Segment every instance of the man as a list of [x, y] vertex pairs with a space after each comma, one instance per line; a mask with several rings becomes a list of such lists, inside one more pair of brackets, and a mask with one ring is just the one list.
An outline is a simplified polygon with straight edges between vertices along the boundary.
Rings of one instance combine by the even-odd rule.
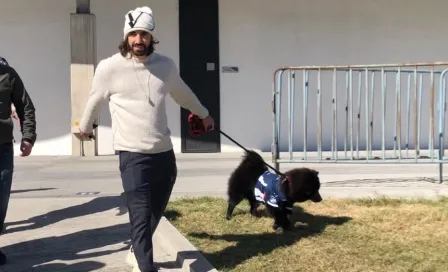
[[133, 271], [149, 272], [156, 271], [153, 261], [152, 236], [167, 205], [177, 176], [176, 162], [167, 121], [165, 98], [169, 94], [177, 104], [202, 118], [205, 127], [213, 131], [214, 121], [198, 99], [181, 78], [172, 59], [154, 52], [154, 47], [158, 42], [154, 35], [155, 25], [152, 11], [148, 6], [129, 11], [125, 16], [124, 38], [119, 47], [119, 52], [99, 62], [93, 80], [89, 98], [79, 127], [81, 136], [85, 136], [91, 134], [93, 121], [99, 114], [101, 103], [108, 101], [111, 113], [114, 149], [119, 152], [119, 164], [126, 205], [129, 212], [132, 246], [137, 264]]
[[[23, 83], [20, 77], [14, 68], [10, 67], [5, 59], [0, 57], [0, 231], [4, 230], [4, 223], [6, 216], [10, 196], [14, 166], [13, 159], [14, 154], [13, 143], [13, 127], [11, 105], [15, 108], [20, 124], [22, 135], [20, 150], [21, 150], [21, 156], [29, 156], [36, 139], [36, 130], [35, 109], [31, 99], [25, 88]], [[0, 250], [0, 265], [6, 264], [6, 257]]]

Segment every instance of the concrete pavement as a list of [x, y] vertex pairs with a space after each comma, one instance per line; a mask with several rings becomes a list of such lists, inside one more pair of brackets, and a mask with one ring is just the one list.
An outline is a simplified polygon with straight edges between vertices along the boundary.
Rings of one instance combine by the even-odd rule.
[[[92, 198], [80, 197], [78, 198], [62, 198], [12, 199], [8, 216], [6, 233], [2, 235], [0, 244], [9, 261], [8, 265], [0, 269], [5, 272], [30, 271], [132, 271], [132, 267], [125, 262], [129, 246], [129, 227], [127, 215], [116, 217], [113, 209], [118, 203], [118, 197], [106, 197]], [[185, 271], [176, 261], [177, 254], [171, 254], [161, 241], [162, 237], [159, 230], [155, 235], [154, 243], [155, 247], [155, 259], [159, 264], [160, 268], [171, 271]]]
[[[0, 269], [5, 272], [30, 271], [132, 271], [125, 262], [129, 241], [128, 215], [115, 216], [120, 200], [118, 196], [122, 191], [118, 168], [118, 158], [113, 156], [89, 157], [34, 157], [24, 158], [16, 157], [16, 167], [10, 206], [7, 218], [7, 232], [0, 238], [0, 247], [8, 254], [11, 264]], [[355, 165], [333, 164], [305, 164], [318, 170], [323, 185], [321, 191], [324, 198], [373, 196], [384, 195], [398, 197], [408, 197], [413, 196], [434, 197], [440, 195], [448, 195], [448, 186], [444, 184], [437, 184], [437, 165]], [[212, 196], [225, 197], [226, 181], [230, 173], [240, 160], [240, 154], [178, 154], [179, 177], [175, 186], [172, 199], [184, 196]], [[165, 268], [172, 271], [186, 271], [191, 268], [192, 260], [200, 258], [188, 242], [183, 240], [185, 248], [177, 247], [175, 243], [163, 239], [167, 237], [175, 237], [174, 230], [168, 225], [162, 225], [154, 239], [156, 259]], [[284, 170], [304, 164], [282, 165]], [[270, 154], [264, 153], [264, 156], [269, 163]], [[162, 232], [170, 230], [169, 234]]]
[[[101, 156], [99, 157], [35, 157], [23, 158], [17, 157], [13, 188], [15, 192], [11, 197], [16, 198], [41, 197], [75, 197], [81, 195], [94, 197], [99, 196], [114, 196], [119, 194], [122, 190], [118, 167], [118, 156]], [[322, 194], [327, 197], [357, 197], [381, 195], [398, 196], [423, 196], [427, 197], [447, 194], [447, 186], [437, 184], [438, 166], [425, 164], [419, 165], [412, 164], [408, 165], [322, 164], [282, 164], [281, 171], [300, 166], [307, 166], [318, 170], [323, 184]], [[225, 197], [227, 179], [234, 167], [239, 163], [240, 154], [177, 154], [179, 172], [177, 181], [173, 192], [173, 199], [182, 196], [195, 196], [208, 195]], [[263, 153], [266, 161], [270, 162], [270, 153]], [[444, 166], [444, 172], [448, 174], [448, 166]]]

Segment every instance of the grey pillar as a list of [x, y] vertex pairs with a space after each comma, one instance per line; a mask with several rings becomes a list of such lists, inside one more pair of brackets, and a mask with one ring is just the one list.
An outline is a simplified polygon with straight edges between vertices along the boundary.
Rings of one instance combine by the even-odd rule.
[[[89, 0], [77, 0], [77, 13], [70, 14], [71, 57], [71, 116], [72, 138], [72, 155], [77, 156], [98, 156], [97, 130], [94, 131], [95, 137], [91, 139], [85, 137], [81, 138], [79, 134], [79, 130], [78, 126], [84, 110], [92, 84], [92, 81], [96, 64], [96, 52], [95, 15], [90, 13]], [[98, 123], [97, 119], [94, 123]]]

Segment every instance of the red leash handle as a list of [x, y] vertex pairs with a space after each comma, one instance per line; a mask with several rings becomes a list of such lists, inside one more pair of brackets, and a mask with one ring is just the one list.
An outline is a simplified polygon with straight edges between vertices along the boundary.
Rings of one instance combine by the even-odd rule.
[[204, 125], [202, 121], [199, 117], [199, 116], [192, 114], [190, 114], [188, 118], [189, 128], [189, 132], [191, 136], [199, 136], [204, 133], [206, 132], [205, 129]]

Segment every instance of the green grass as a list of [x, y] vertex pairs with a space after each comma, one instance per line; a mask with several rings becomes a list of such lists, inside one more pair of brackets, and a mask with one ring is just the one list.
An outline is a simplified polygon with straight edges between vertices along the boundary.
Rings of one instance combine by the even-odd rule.
[[448, 271], [448, 198], [441, 198], [437, 200], [405, 200], [381, 198], [377, 199], [358, 199], [326, 200], [320, 203], [307, 203], [296, 205], [293, 214], [295, 226], [290, 232], [276, 233], [270, 228], [273, 222], [260, 205], [263, 216], [258, 218], [249, 215], [247, 202], [243, 202], [235, 209], [234, 216], [230, 221], [225, 220], [226, 200], [217, 198], [180, 199], [170, 203], [165, 215], [176, 228], [192, 242], [219, 271], [296, 271], [319, 272], [342, 271], [346, 272], [359, 271]]

